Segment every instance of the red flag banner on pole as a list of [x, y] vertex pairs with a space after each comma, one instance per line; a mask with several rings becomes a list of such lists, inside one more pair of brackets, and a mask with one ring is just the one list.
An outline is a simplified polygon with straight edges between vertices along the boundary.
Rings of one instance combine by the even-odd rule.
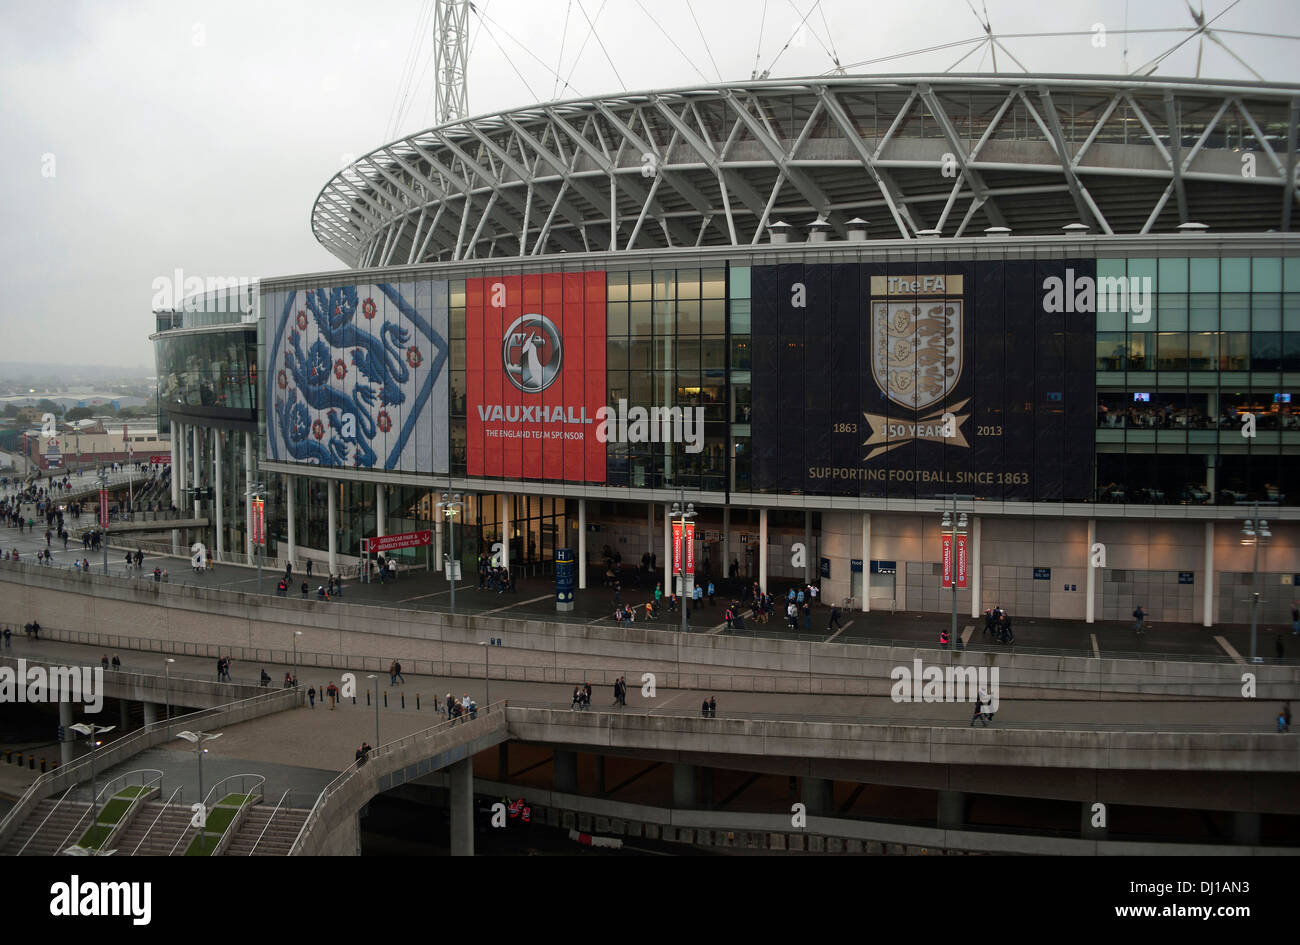
[[682, 549], [681, 545], [682, 525], [682, 521], [672, 521], [672, 528], [673, 535], [672, 546], [672, 572], [675, 574], [681, 574], [682, 570]]
[[103, 527], [107, 527], [109, 523], [109, 510], [108, 493], [107, 489], [101, 489], [99, 495], [99, 524]]
[[695, 528], [693, 522], [687, 522], [686, 526], [685, 553], [687, 573], [694, 574], [695, 570], [694, 547], [694, 539]]
[[949, 534], [944, 534], [942, 540], [942, 587], [949, 590], [952, 586], [953, 578], [953, 536]]
[[956, 565], [957, 585], [958, 589], [966, 589], [968, 585], [968, 536], [964, 534], [958, 534], [956, 541]]
[[252, 539], [254, 545], [265, 545], [265, 532], [264, 499], [255, 497], [252, 501], [253, 520], [252, 523]]

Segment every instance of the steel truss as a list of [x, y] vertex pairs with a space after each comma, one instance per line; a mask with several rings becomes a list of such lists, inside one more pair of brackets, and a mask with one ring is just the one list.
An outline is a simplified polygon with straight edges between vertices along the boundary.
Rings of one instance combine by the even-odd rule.
[[378, 148], [339, 173], [322, 190], [313, 209], [313, 231], [328, 250], [351, 267], [592, 251], [755, 244], [776, 220], [804, 227], [820, 219], [841, 237], [854, 216], [874, 220], [873, 238], [911, 239], [924, 232], [960, 237], [984, 226], [1009, 226], [1016, 235], [1055, 234], [1066, 224], [1082, 223], [1101, 233], [1147, 233], [1194, 221], [1221, 231], [1290, 230], [1294, 202], [1300, 86], [1123, 77], [941, 75], [821, 78], [748, 82], [550, 103], [441, 125]]

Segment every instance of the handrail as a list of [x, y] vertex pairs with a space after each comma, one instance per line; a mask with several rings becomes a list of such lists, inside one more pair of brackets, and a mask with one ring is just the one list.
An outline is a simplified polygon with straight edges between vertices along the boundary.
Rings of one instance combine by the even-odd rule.
[[463, 717], [443, 721], [423, 730], [412, 733], [380, 746], [373, 748], [366, 758], [355, 761], [341, 772], [324, 788], [304, 823], [288, 855], [298, 855], [328, 807], [330, 798], [337, 794], [362, 770], [375, 764], [376, 760], [396, 752], [400, 749], [451, 730], [455, 726], [468, 724], [472, 721], [489, 716], [496, 712], [504, 713], [508, 705], [508, 700], [501, 700], [484, 707], [478, 707], [473, 718]]
[[111, 788], [110, 799], [117, 790], [114, 786], [121, 782], [123, 787], [127, 785], [127, 780], [135, 775], [141, 775], [141, 786], [148, 785], [143, 776], [149, 773], [156, 774], [158, 783], [161, 789], [163, 773], [160, 769], [137, 769], [118, 776], [106, 783], [98, 792], [61, 844], [56, 849], [57, 854], [67, 848], [68, 841], [79, 831], [82, 822], [88, 814], [95, 812], [96, 816], [92, 818], [91, 827], [95, 826], [97, 822], [97, 814], [100, 807], [100, 801]]
[[48, 821], [57, 811], [63, 801], [78, 785], [74, 784], [69, 786], [50, 811], [25, 842], [15, 856], [21, 856], [27, 847], [31, 842], [40, 832]]
[[183, 793], [183, 787], [177, 787], [163, 804], [162, 808], [133, 850], [130, 855], [134, 856], [144, 844], [152, 830], [167, 812], [174, 799]]
[[248, 856], [252, 856], [281, 808], [284, 804], [286, 799], [290, 798], [292, 789], [288, 789], [284, 793], [269, 817], [258, 837], [249, 851]]
[[[284, 693], [293, 690], [275, 690], [259, 695], [177, 717], [167, 721], [150, 723], [134, 733], [114, 741], [105, 751], [120, 758], [130, 757], [137, 752], [162, 741], [171, 740], [173, 733], [204, 720], [256, 707], [258, 703], [266, 703], [284, 699]], [[61, 779], [77, 776], [74, 783], [79, 783], [89, 770], [90, 759], [88, 757], [68, 765], [59, 767], [38, 777], [29, 787], [0, 822], [0, 842], [26, 817], [32, 806], [48, 795], [48, 790], [53, 783], [63, 783]]]
[[[218, 799], [223, 796], [222, 791], [227, 783], [239, 778], [240, 786], [240, 793], [246, 795], [236, 811], [236, 817], [251, 802], [254, 792], [263, 792], [265, 776], [248, 773], [226, 776], [209, 790], [203, 799], [201, 814], [203, 815], [203, 824], [198, 830], [205, 834], [207, 819], [213, 809], [211, 801], [215, 794]], [[169, 854], [174, 855], [176, 849], [189, 832], [184, 830]], [[245, 778], [255, 779], [252, 789], [245, 789]], [[225, 835], [225, 832], [213, 838], [214, 849]], [[259, 795], [264, 799], [264, 794]]]

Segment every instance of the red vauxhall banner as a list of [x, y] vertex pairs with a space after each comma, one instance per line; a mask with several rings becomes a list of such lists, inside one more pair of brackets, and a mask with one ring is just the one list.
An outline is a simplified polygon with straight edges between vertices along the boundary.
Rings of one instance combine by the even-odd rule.
[[99, 495], [99, 524], [103, 527], [107, 527], [109, 523], [109, 506], [108, 491], [105, 489], [101, 489]]
[[158, 454], [149, 456], [149, 463], [152, 465], [156, 464], [161, 465], [171, 465], [171, 454]]
[[[683, 523], [679, 520], [672, 522], [673, 536], [673, 574], [681, 574], [681, 557], [683, 552], [682, 531]], [[695, 570], [694, 548], [695, 534], [694, 522], [687, 522], [685, 545], [686, 570], [688, 574], [694, 574]]]
[[260, 546], [265, 544], [265, 523], [264, 500], [255, 496], [252, 500], [252, 540], [254, 545]]
[[430, 546], [432, 541], [432, 534], [430, 530], [418, 531], [370, 538], [366, 539], [368, 552], [373, 554], [407, 548]]
[[596, 271], [466, 279], [466, 371], [467, 469], [469, 476], [514, 479], [528, 478], [599, 483], [606, 482], [606, 445], [597, 438], [597, 410], [606, 405], [606, 274]]
[[958, 589], [966, 589], [968, 585], [968, 535], [958, 534], [956, 542], [956, 565], [957, 585]]
[[948, 589], [952, 587], [953, 575], [953, 536], [950, 534], [944, 534], [942, 540], [942, 587]]
[[686, 523], [685, 553], [686, 557], [686, 569], [688, 574], [695, 574], [695, 569], [694, 549], [695, 537], [695, 527], [693, 521]]

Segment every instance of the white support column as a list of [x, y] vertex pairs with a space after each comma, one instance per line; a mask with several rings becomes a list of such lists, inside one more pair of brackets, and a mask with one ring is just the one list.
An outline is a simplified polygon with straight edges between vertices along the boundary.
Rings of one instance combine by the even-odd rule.
[[200, 429], [198, 425], [191, 425], [192, 453], [193, 453], [192, 460], [191, 484], [195, 489], [201, 486], [201, 469], [202, 461], [201, 450]]
[[982, 589], [982, 556], [981, 552], [982, 526], [980, 517], [974, 515], [970, 539], [971, 546], [968, 570], [971, 580], [971, 618], [978, 618], [982, 613], [981, 607]]
[[291, 475], [285, 475], [286, 491], [287, 537], [287, 561], [291, 564], [295, 564], [296, 552], [296, 518], [295, 513], [296, 499], [295, 478]]
[[1215, 525], [1213, 521], [1206, 521], [1205, 526], [1205, 542], [1203, 608], [1203, 616], [1202, 623], [1204, 627], [1213, 627], [1217, 616], [1215, 605], [1215, 568], [1214, 559]]
[[[254, 481], [254, 462], [253, 437], [251, 433], [245, 433], [245, 493], [251, 492]], [[246, 554], [251, 558], [254, 553], [254, 548], [252, 540], [252, 496], [245, 495], [245, 513], [244, 530], [246, 538]]]
[[175, 464], [173, 470], [173, 480], [178, 491], [177, 498], [177, 508], [181, 510], [189, 509], [190, 505], [188, 497], [184, 490], [188, 489], [187, 466], [187, 433], [185, 424], [176, 424], [177, 437], [173, 444], [173, 459]]
[[768, 512], [767, 508], [760, 508], [759, 513], [759, 561], [758, 565], [760, 589], [764, 592], [768, 590], [767, 581], [768, 535]]
[[804, 513], [804, 542], [805, 556], [804, 583], [808, 585], [812, 582], [814, 571], [811, 536], [811, 525], [812, 515], [811, 511], [806, 509]]
[[506, 494], [499, 494], [498, 501], [502, 526], [502, 567], [510, 568], [510, 496]]
[[444, 559], [449, 558], [443, 544], [443, 521], [446, 515], [436, 512], [434, 524], [434, 551], [433, 560], [434, 568], [441, 573], [444, 569]]
[[870, 611], [870, 584], [871, 574], [870, 567], [872, 516], [870, 512], [862, 512], [862, 564], [863, 568], [861, 612], [866, 613]]
[[578, 589], [583, 590], [587, 588], [586, 510], [585, 499], [578, 499], [578, 547], [577, 551], [578, 563]]
[[1092, 625], [1095, 621], [1095, 597], [1097, 568], [1093, 567], [1092, 556], [1092, 549], [1096, 541], [1096, 519], [1089, 519], [1087, 525], [1087, 542], [1085, 552], [1085, 557], [1087, 569], [1085, 587], [1086, 592], [1085, 611], [1085, 622]]
[[222, 561], [224, 556], [224, 521], [221, 431], [213, 427], [212, 437], [214, 464], [214, 501], [216, 538], [215, 545], [217, 562]]
[[654, 507], [654, 503], [647, 503], [647, 536], [646, 553], [652, 553], [654, 549], [654, 522], [655, 518]]
[[[178, 509], [181, 507], [180, 498], [180, 485], [178, 459], [180, 453], [178, 439], [178, 426], [175, 421], [170, 421], [169, 442], [172, 461], [170, 471], [171, 501], [172, 506]], [[180, 554], [179, 529], [171, 529], [171, 540], [173, 554]]]
[[386, 487], [383, 483], [375, 483], [376, 498], [377, 536], [382, 537], [387, 534], [386, 525], [387, 514]]
[[328, 496], [328, 555], [329, 575], [332, 576], [338, 573], [337, 558], [337, 536], [338, 500], [337, 495], [338, 483], [332, 479], [327, 481], [326, 489]]
[[670, 505], [665, 502], [664, 511], [663, 562], [665, 574], [663, 590], [665, 596], [672, 593], [673, 584], [672, 563], [673, 559], [672, 552], [672, 534]]

